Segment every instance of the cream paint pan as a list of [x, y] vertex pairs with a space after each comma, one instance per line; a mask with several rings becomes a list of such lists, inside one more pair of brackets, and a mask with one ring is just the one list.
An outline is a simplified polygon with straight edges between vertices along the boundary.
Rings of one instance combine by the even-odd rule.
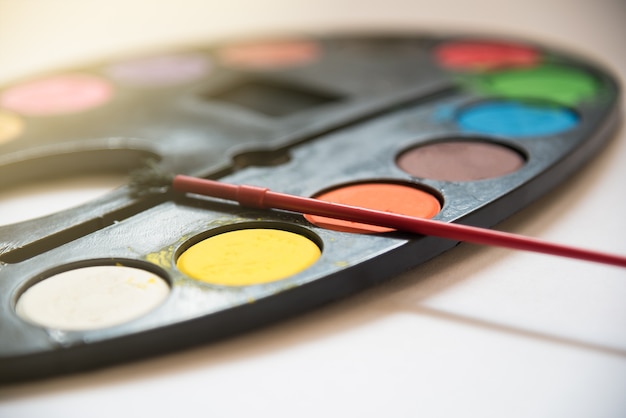
[[[618, 124], [619, 87], [611, 74], [595, 63], [543, 45], [508, 39], [409, 35], [256, 39], [127, 57], [17, 81], [0, 89], [0, 189], [26, 188], [37, 182], [103, 175], [124, 175], [149, 163], [165, 171], [238, 184], [250, 184], [285, 193], [446, 222], [491, 227], [558, 186], [604, 146]], [[0, 225], [0, 381], [7, 383], [93, 369], [208, 342], [297, 314], [387, 279], [453, 248], [459, 242], [318, 216], [252, 208], [204, 196], [166, 191], [135, 195], [127, 183], [91, 201], [33, 219]]]

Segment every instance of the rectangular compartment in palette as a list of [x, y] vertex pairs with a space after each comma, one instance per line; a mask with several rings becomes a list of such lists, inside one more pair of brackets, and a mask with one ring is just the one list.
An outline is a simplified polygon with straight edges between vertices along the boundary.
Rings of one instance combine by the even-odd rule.
[[[383, 37], [337, 37], [264, 41], [252, 40], [100, 63], [18, 82], [0, 91], [0, 187], [7, 188], [47, 178], [81, 176], [99, 172], [129, 172], [152, 161], [159, 169], [240, 184], [251, 184], [294, 195], [309, 196], [451, 222], [490, 227], [519, 210], [573, 174], [609, 140], [618, 120], [619, 89], [611, 74], [593, 62], [542, 46], [516, 40], [410, 35]], [[8, 382], [79, 371], [144, 357], [209, 341], [280, 319], [342, 297], [414, 267], [454, 247], [458, 242], [273, 210], [259, 210], [208, 197], [167, 191], [137, 197], [127, 185], [91, 202], [46, 216], [0, 227], [0, 380]]]

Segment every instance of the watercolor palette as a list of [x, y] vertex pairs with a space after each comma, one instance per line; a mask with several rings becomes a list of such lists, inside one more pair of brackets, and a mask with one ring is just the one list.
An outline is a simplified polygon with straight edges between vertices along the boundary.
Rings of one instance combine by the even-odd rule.
[[[602, 147], [618, 124], [619, 87], [608, 72], [590, 61], [544, 46], [515, 40], [462, 37], [395, 35], [266, 40], [250, 40], [110, 61], [21, 81], [0, 90], [0, 187], [4, 189], [51, 178], [73, 178], [95, 173], [128, 173], [151, 160], [166, 171], [270, 188], [277, 191], [452, 222], [491, 227], [557, 186]], [[93, 201], [48, 216], [0, 226], [0, 381], [9, 382], [89, 369], [187, 347], [255, 327], [337, 299], [411, 268], [455, 246], [456, 242], [320, 217], [248, 208], [216, 199], [170, 192], [143, 197], [133, 196], [127, 184]]]

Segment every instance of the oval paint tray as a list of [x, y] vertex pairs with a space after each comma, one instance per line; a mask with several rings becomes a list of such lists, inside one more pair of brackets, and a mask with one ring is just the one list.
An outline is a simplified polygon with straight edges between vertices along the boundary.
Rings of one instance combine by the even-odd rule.
[[[265, 40], [249, 40], [99, 63], [17, 82], [0, 90], [0, 186], [4, 189], [51, 178], [74, 178], [96, 173], [128, 173], [150, 161], [164, 171], [265, 187], [282, 192], [489, 228], [557, 186], [602, 147], [618, 124], [619, 88], [611, 75], [593, 62], [539, 45], [497, 38], [394, 35]], [[0, 227], [0, 380], [9, 382], [89, 369], [187, 347], [249, 329], [337, 299], [414, 267], [458, 244], [454, 241], [276, 210], [259, 210], [197, 195], [167, 192], [136, 198], [127, 184], [96, 200], [53, 214]]]

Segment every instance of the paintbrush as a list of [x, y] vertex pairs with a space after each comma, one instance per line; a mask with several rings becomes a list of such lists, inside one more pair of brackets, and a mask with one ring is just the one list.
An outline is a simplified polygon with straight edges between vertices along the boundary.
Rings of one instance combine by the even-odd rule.
[[606, 253], [554, 243], [530, 237], [483, 228], [416, 217], [343, 204], [271, 191], [267, 188], [249, 185], [238, 185], [184, 175], [178, 175], [162, 172], [153, 165], [131, 173], [131, 187], [135, 194], [142, 195], [165, 191], [169, 189], [181, 193], [189, 193], [218, 198], [237, 202], [243, 206], [262, 209], [276, 209], [349, 221], [390, 228], [401, 231], [478, 244], [502, 247], [566, 257], [617, 266], [626, 267], [626, 256]]

